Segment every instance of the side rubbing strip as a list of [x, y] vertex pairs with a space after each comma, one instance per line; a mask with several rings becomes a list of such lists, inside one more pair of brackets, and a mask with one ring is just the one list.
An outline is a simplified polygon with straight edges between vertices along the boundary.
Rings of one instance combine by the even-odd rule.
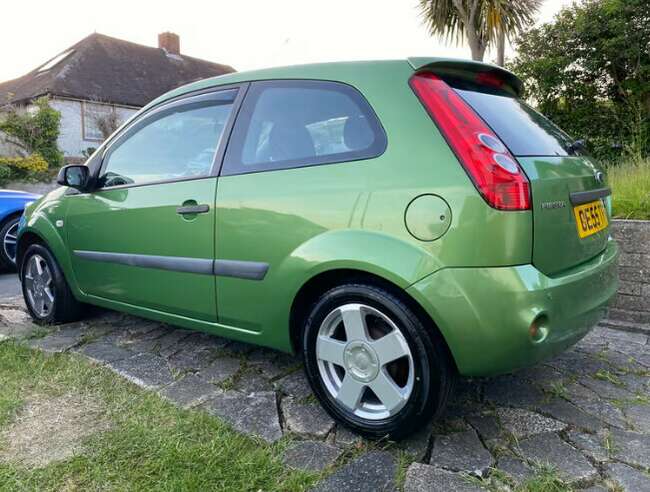
[[78, 250], [74, 252], [76, 256], [88, 260], [111, 263], [126, 265], [145, 268], [152, 268], [173, 271], [211, 275], [213, 274], [213, 260], [209, 259], [178, 257], [134, 254], [88, 251], [80, 251]]
[[268, 263], [247, 261], [227, 260], [215, 260], [214, 267], [214, 271], [215, 275], [255, 280], [262, 280], [265, 276], [269, 267]]
[[254, 280], [262, 280], [265, 276], [269, 267], [268, 263], [231, 260], [216, 260], [195, 258], [164, 256], [120, 253], [74, 250], [75, 256], [86, 260], [126, 265], [144, 268], [150, 268], [189, 273], [224, 276]]

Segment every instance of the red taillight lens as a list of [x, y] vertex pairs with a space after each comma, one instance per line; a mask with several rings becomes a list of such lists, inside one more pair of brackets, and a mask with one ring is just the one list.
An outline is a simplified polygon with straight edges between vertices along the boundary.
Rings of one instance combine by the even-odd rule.
[[419, 73], [410, 78], [410, 85], [441, 131], [480, 193], [491, 207], [502, 210], [530, 210], [530, 197], [529, 182], [514, 158], [497, 136], [459, 95], [441, 79], [432, 73]]

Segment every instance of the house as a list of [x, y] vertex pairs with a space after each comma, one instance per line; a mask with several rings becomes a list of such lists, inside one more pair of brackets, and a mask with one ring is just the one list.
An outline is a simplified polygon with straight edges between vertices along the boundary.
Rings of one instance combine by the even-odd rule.
[[235, 71], [232, 67], [195, 58], [180, 53], [180, 37], [172, 32], [159, 33], [157, 48], [142, 45], [96, 33], [88, 36], [24, 76], [0, 84], [0, 107], [10, 105], [28, 109], [32, 101], [41, 96], [49, 96], [51, 106], [61, 113], [61, 127], [58, 143], [68, 162], [78, 162], [88, 148], [96, 148], [103, 141], [106, 131], [124, 121], [140, 108], [158, 96], [174, 88], [199, 79], [216, 76]]

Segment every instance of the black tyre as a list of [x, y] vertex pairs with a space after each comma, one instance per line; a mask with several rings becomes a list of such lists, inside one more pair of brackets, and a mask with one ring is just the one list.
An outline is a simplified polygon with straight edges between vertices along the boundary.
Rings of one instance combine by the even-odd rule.
[[20, 216], [13, 216], [6, 220], [0, 229], [0, 267], [6, 270], [14, 271], [17, 268], [15, 263], [16, 259], [17, 235]]
[[47, 248], [40, 244], [32, 244], [27, 249], [22, 258], [21, 267], [21, 278], [23, 295], [28, 309], [34, 321], [39, 324], [52, 324], [76, 321], [82, 316], [82, 305], [74, 297], [55, 258]]
[[363, 284], [349, 284], [336, 287], [323, 294], [314, 305], [306, 321], [303, 337], [303, 356], [306, 373], [315, 394], [327, 412], [336, 420], [354, 431], [371, 439], [383, 438], [398, 439], [404, 437], [439, 416], [445, 406], [456, 376], [443, 341], [399, 297], [380, 287]]

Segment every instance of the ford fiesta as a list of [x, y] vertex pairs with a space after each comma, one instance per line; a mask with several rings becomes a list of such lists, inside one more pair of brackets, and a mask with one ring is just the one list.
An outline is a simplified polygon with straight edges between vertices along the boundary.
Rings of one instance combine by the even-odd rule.
[[548, 358], [577, 342], [602, 317], [617, 288], [617, 248], [608, 231], [610, 193], [601, 170], [580, 145], [521, 100], [522, 84], [513, 74], [498, 67], [460, 60], [413, 58], [408, 60], [310, 65], [231, 74], [190, 84], [165, 94], [140, 111], [98, 149], [85, 166], [69, 165], [59, 172], [60, 187], [27, 208], [20, 226], [17, 255], [25, 302], [36, 323], [58, 323], [77, 319], [87, 303], [302, 355], [309, 382], [324, 408], [336, 419], [364, 436], [400, 438], [441, 413], [457, 376], [486, 376], [507, 372]]

